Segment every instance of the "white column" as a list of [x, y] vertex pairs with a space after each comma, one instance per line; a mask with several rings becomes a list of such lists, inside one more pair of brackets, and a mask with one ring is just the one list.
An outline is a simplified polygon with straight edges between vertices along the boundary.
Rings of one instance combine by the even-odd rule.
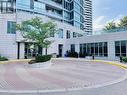
[[75, 44], [75, 50], [79, 55], [80, 49], [79, 44]]
[[63, 50], [62, 55], [64, 58], [67, 50], [68, 50], [68, 46], [67, 48], [66, 44], [63, 44]]
[[42, 55], [46, 55], [46, 48], [43, 48]]
[[20, 59], [24, 59], [25, 53], [25, 43], [20, 43]]
[[113, 41], [109, 41], [108, 44], [108, 58], [111, 60], [115, 60], [115, 42]]

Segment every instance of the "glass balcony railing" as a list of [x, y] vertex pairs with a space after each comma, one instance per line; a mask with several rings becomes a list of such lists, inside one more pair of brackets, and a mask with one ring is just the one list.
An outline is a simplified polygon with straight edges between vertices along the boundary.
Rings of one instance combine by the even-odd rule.
[[[59, 0], [48, 0], [52, 2], [53, 2], [58, 5], [61, 6], [62, 6], [62, 0], [61, 1]], [[56, 3], [56, 1], [57, 1], [57, 2]], [[59, 1], [59, 2], [58, 3], [58, 1]]]
[[93, 35], [98, 35], [110, 33], [121, 32], [127, 32], [127, 27], [123, 27], [125, 28], [119, 28], [107, 30], [103, 30], [95, 31], [94, 30]]
[[62, 17], [62, 14], [58, 14], [57, 12], [47, 11], [45, 12], [49, 12], [47, 13], [51, 14]]
[[35, 9], [29, 9], [31, 8], [27, 5], [21, 4], [22, 3], [17, 3], [16, 8], [19, 10], [30, 12], [34, 12], [39, 14], [51, 16], [56, 17], [62, 19], [62, 14], [58, 14], [57, 12], [49, 11], [48, 10], [36, 7], [33, 8]]

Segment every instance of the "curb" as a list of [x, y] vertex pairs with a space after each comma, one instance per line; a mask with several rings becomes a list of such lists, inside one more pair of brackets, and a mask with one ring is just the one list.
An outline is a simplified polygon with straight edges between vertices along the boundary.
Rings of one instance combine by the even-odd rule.
[[127, 69], [127, 65], [125, 65], [125, 64], [112, 61], [98, 60], [92, 60], [84, 59], [76, 58], [78, 59], [74, 58], [52, 58], [52, 60], [62, 60], [60, 59], [65, 60], [75, 60], [79, 61], [77, 60], [83, 61], [96, 62], [101, 62], [112, 65], [116, 66]]
[[22, 59], [18, 60], [14, 60], [4, 61], [0, 61], [0, 64], [5, 64], [11, 62], [26, 62], [32, 60], [30, 59]]
[[93, 60], [93, 62], [101, 62], [112, 65], [117, 66], [121, 68], [127, 69], [127, 65], [126, 65], [122, 63], [115, 62], [109, 61], [97, 60]]

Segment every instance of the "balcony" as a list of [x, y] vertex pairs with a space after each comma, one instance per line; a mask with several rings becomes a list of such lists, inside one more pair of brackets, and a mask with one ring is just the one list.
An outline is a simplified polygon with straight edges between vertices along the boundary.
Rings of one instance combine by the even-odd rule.
[[[57, 8], [58, 9], [62, 9], [60, 10], [64, 9], [62, 7], [62, 3], [57, 2], [57, 0], [48, 0], [48, 3], [47, 0], [42, 0], [42, 3], [46, 3], [44, 4], [49, 5]], [[59, 1], [60, 0], [58, 0], [58, 1]], [[63, 0], [61, 0], [61, 1], [62, 1]]]
[[52, 1], [60, 5], [62, 5], [62, 0], [49, 0]]
[[49, 14], [55, 15], [61, 17], [63, 16], [63, 11], [54, 7], [50, 6], [51, 5], [46, 5], [46, 10], [48, 13]]
[[51, 14], [62, 17], [62, 14], [58, 14], [57, 12], [49, 11], [45, 11], [49, 13], [47, 14]]

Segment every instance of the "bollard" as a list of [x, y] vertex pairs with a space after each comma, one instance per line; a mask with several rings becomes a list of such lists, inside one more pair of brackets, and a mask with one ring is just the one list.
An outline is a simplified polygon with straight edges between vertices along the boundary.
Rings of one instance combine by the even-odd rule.
[[93, 61], [95, 58], [93, 54], [92, 57]]
[[122, 59], [123, 59], [121, 55], [120, 58], [120, 62], [124, 62], [123, 61]]

